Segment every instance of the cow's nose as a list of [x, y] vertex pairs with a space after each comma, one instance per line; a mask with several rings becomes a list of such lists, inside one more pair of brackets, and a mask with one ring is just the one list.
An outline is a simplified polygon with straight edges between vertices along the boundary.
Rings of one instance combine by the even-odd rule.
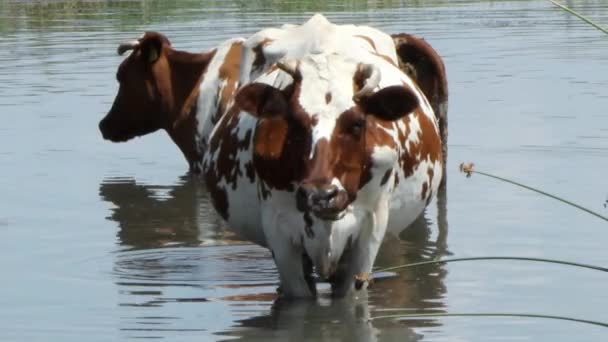
[[337, 205], [335, 200], [339, 193], [338, 187], [334, 185], [329, 185], [315, 186], [307, 184], [303, 184], [298, 189], [296, 193], [297, 206], [300, 211], [304, 211], [311, 210], [315, 211], [332, 210]]

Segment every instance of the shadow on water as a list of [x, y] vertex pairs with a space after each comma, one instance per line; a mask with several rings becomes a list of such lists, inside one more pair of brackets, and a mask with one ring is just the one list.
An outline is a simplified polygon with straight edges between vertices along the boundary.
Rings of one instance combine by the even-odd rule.
[[[277, 300], [275, 289], [279, 279], [269, 253], [265, 249], [236, 240], [223, 229], [223, 223], [212, 210], [206, 191], [196, 178], [186, 175], [172, 185], [154, 185], [141, 183], [132, 178], [108, 178], [101, 182], [99, 192], [102, 199], [114, 205], [108, 219], [117, 223], [117, 242], [122, 248], [115, 255], [113, 274], [119, 293], [119, 307], [126, 312], [122, 315], [120, 331], [131, 337], [150, 338], [167, 337], [174, 333], [190, 334], [203, 333], [225, 338], [240, 337], [249, 339], [330, 340], [346, 338], [356, 341], [392, 340], [417, 341], [423, 337], [412, 328], [440, 326], [437, 320], [368, 321], [370, 316], [398, 312], [445, 312], [444, 297], [447, 291], [444, 282], [447, 271], [438, 264], [376, 275], [376, 282], [367, 293], [358, 293], [356, 299], [330, 299], [328, 284], [318, 284], [322, 294], [317, 301], [300, 301], [292, 302]], [[429, 218], [430, 209], [407, 229], [396, 235], [387, 236], [376, 262], [378, 268], [432, 259], [447, 254], [447, 224], [446, 195], [443, 191], [438, 194], [436, 225]], [[212, 320], [217, 311], [228, 313], [226, 322], [212, 330], [199, 318], [206, 315]]]

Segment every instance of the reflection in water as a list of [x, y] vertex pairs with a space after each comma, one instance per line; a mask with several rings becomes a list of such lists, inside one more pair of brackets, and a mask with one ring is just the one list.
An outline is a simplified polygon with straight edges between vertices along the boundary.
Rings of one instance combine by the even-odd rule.
[[[227, 333], [221, 333], [221, 335], [238, 336], [246, 340], [313, 341], [377, 341], [381, 333], [370, 320], [370, 307], [368, 297], [364, 294], [354, 299], [350, 298], [329, 300], [321, 298], [317, 301], [295, 301], [289, 302], [277, 301], [272, 307], [269, 314], [245, 319], [240, 322], [240, 326]], [[399, 337], [398, 341], [418, 341], [420, 336], [409, 329], [396, 329], [400, 332], [394, 335]], [[383, 330], [382, 335], [386, 334]]]
[[209, 240], [217, 241], [225, 235], [221, 219], [217, 216], [210, 203], [207, 192], [202, 189], [202, 185], [196, 177], [189, 175], [185, 175], [174, 185], [161, 185], [138, 184], [133, 178], [107, 178], [101, 183], [99, 193], [104, 200], [115, 205], [109, 219], [117, 222], [119, 226], [117, 235], [121, 245], [137, 248], [148, 248], [179, 245], [194, 246]]

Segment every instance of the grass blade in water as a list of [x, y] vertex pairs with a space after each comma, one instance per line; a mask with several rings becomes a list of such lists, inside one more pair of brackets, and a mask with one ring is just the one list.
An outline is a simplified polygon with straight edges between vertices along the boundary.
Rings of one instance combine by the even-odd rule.
[[585, 268], [604, 272], [608, 272], [608, 268], [592, 265], [572, 262], [559, 260], [542, 258], [522, 257], [494, 256], [488, 257], [472, 257], [456, 258], [432, 260], [407, 264], [389, 267], [377, 270], [374, 272], [384, 272], [407, 268], [415, 267], [424, 265], [444, 263], [466, 261], [493, 260], [508, 260], [529, 261], [550, 263]]
[[509, 317], [532, 318], [550, 319], [574, 322], [593, 325], [608, 328], [608, 323], [562, 316], [521, 313], [427, 313], [425, 314], [404, 314], [386, 315], [371, 317], [370, 320], [387, 319], [395, 319], [399, 318], [403, 319], [410, 318], [443, 317]]
[[575, 16], [599, 30], [607, 34], [608, 34], [608, 29], [605, 28], [594, 22], [582, 15], [566, 6], [559, 3], [553, 0], [550, 0], [554, 5], [567, 12]]

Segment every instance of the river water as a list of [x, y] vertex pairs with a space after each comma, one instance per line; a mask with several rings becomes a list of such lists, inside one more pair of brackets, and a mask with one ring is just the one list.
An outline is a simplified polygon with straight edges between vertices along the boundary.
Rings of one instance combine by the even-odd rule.
[[[163, 339], [169, 341], [245, 340], [400, 341], [607, 341], [608, 329], [579, 323], [533, 318], [507, 317], [430, 317], [404, 320], [368, 318], [397, 313], [522, 313], [555, 315], [608, 322], [607, 273], [532, 262], [490, 261], [451, 263], [378, 274], [376, 286], [355, 298], [331, 300], [325, 285], [318, 301], [288, 303], [275, 301], [278, 276], [269, 253], [230, 234], [215, 214], [199, 181], [186, 174], [187, 163], [165, 133], [158, 133], [121, 145], [103, 141], [96, 125], [109, 109], [117, 88], [114, 74], [122, 58], [115, 53], [118, 42], [138, 37], [145, 29], [165, 32], [176, 48], [192, 51], [207, 50], [226, 38], [251, 34], [261, 28], [301, 22], [317, 11], [338, 23], [370, 24], [391, 33], [408, 32], [425, 37], [445, 59], [450, 86], [448, 187], [446, 196], [432, 203], [418, 223], [398, 236], [388, 236], [377, 260], [378, 268], [441, 257], [508, 256], [552, 258], [608, 266], [608, 225], [604, 221], [550, 199], [477, 174], [469, 179], [458, 173], [459, 162], [474, 161], [478, 169], [533, 185], [607, 215], [608, 179], [608, 36], [544, 1], [199, 1], [4, 1], [0, 3], [0, 159], [0, 341], [113, 341], [135, 339]], [[608, 26], [608, 1], [569, 1], [569, 5]]]

